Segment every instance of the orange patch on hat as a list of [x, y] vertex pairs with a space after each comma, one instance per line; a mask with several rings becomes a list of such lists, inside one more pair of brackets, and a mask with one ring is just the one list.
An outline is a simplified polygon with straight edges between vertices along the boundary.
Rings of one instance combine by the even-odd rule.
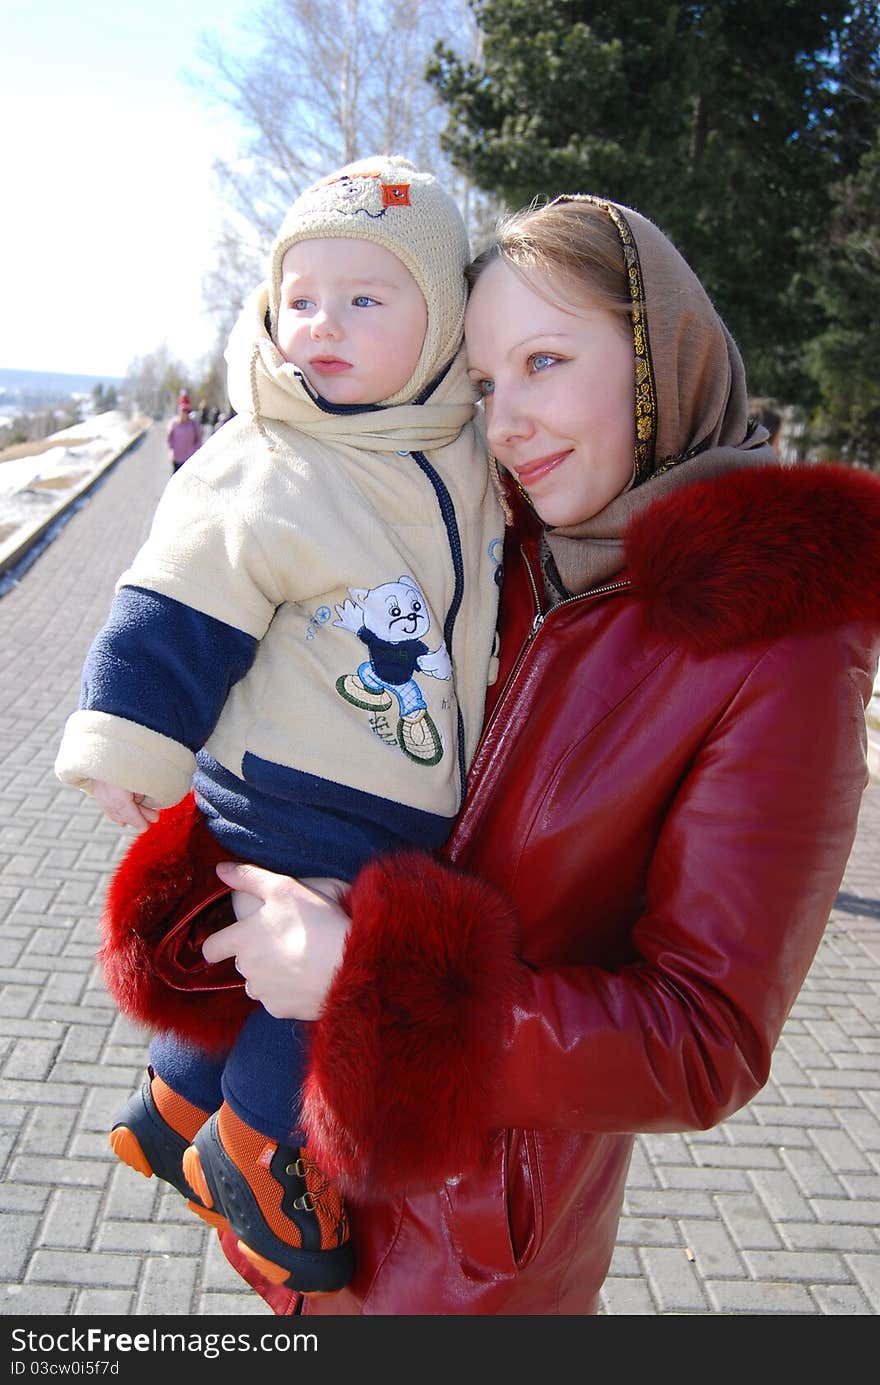
[[411, 205], [410, 198], [410, 184], [390, 184], [382, 183], [381, 187], [383, 208], [398, 205]]

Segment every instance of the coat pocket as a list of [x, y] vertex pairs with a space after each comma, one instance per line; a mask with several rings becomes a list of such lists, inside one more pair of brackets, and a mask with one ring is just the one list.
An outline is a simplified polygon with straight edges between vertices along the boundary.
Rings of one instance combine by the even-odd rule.
[[478, 1280], [512, 1277], [532, 1261], [539, 1249], [543, 1233], [543, 1195], [537, 1137], [534, 1131], [508, 1130], [496, 1135], [486, 1160], [479, 1170], [460, 1181], [446, 1184], [442, 1194], [450, 1236], [465, 1276]]

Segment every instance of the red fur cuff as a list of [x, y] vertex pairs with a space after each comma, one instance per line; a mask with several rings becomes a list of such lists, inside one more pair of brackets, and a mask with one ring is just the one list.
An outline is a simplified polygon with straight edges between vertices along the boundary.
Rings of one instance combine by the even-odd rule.
[[152, 1030], [169, 1031], [212, 1052], [228, 1049], [255, 1003], [244, 995], [243, 982], [230, 960], [210, 966], [201, 955], [201, 943], [208, 933], [233, 921], [228, 889], [223, 887], [213, 867], [231, 856], [208, 831], [191, 795], [160, 814], [158, 820], [135, 839], [111, 878], [101, 922], [102, 943], [98, 956], [108, 990], [124, 1015]]
[[430, 1189], [477, 1166], [491, 1127], [492, 1097], [522, 973], [515, 951], [515, 925], [511, 906], [493, 886], [465, 875], [421, 852], [378, 859], [360, 872], [345, 900], [352, 919], [343, 959], [314, 1030], [302, 1112], [312, 1154], [346, 1193], [362, 1201]]

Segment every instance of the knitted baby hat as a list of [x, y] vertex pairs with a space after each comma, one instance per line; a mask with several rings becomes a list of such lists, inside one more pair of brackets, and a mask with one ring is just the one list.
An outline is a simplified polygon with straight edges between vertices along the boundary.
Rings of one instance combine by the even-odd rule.
[[416, 280], [427, 305], [428, 324], [422, 350], [413, 375], [401, 390], [382, 403], [393, 404], [414, 400], [456, 353], [461, 343], [466, 296], [464, 271], [470, 257], [467, 232], [457, 204], [430, 173], [419, 171], [410, 161], [396, 154], [361, 159], [320, 180], [300, 195], [288, 210], [270, 253], [268, 278], [271, 333], [276, 335], [280, 299], [282, 259], [289, 247], [298, 241], [326, 237], [357, 238], [376, 242], [397, 256]]

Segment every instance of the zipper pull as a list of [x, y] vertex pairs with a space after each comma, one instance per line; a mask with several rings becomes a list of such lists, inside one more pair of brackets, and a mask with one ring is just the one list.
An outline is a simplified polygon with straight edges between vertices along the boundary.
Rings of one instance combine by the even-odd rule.
[[529, 640], [534, 637], [544, 622], [545, 616], [539, 611], [533, 620], [529, 636]]

